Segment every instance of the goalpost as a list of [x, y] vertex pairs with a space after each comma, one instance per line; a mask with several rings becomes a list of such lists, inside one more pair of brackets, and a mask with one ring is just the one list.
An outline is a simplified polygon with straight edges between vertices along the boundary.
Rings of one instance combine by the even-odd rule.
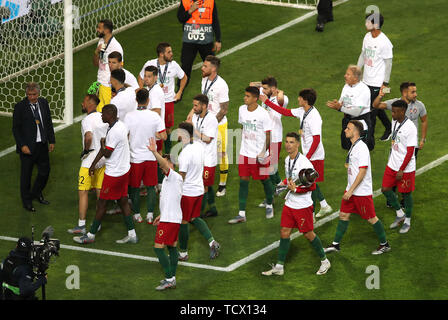
[[49, 101], [54, 123], [73, 124], [73, 53], [91, 45], [97, 42], [96, 27], [99, 20], [104, 19], [109, 19], [113, 21], [115, 27], [114, 34], [118, 33], [173, 9], [179, 5], [179, 0], [0, 0], [0, 115], [12, 116], [14, 105], [25, 97], [25, 83], [30, 82], [38, 82], [41, 88], [41, 95]]
[[233, 0], [235, 1], [252, 3], [270, 5], [289, 7], [304, 9], [314, 10], [318, 7], [317, 6], [319, 0]]

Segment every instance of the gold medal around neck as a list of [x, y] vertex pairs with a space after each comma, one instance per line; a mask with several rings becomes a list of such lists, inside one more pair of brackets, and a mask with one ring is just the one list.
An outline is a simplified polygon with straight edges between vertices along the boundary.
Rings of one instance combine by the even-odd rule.
[[160, 87], [163, 88], [164, 86], [164, 84], [162, 83], [160, 83]]
[[347, 168], [349, 168], [349, 163], [345, 163], [345, 168], [349, 169]]
[[299, 135], [302, 136], [303, 135], [303, 131], [301, 128], [299, 131]]
[[391, 145], [393, 146], [395, 144], [395, 140], [391, 140]]
[[40, 121], [39, 120], [35, 120], [36, 124], [39, 125], [40, 123]]

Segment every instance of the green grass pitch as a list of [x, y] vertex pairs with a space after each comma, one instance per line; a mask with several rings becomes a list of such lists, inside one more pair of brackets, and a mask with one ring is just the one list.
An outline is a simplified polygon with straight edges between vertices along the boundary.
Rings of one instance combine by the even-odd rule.
[[[369, 253], [376, 248], [378, 240], [371, 226], [353, 214], [339, 254], [328, 255], [333, 266], [325, 276], [315, 276], [320, 261], [303, 236], [293, 240], [285, 263], [285, 276], [265, 278], [261, 275], [277, 257], [277, 250], [273, 250], [231, 272], [226, 272], [179, 266], [177, 272], [177, 289], [159, 293], [154, 290], [164, 273], [158, 263], [63, 249], [60, 256], [50, 265], [47, 298], [60, 299], [290, 299], [447, 299], [447, 224], [447, 162], [416, 177], [412, 229], [405, 236], [386, 228], [392, 251], [378, 257]], [[274, 75], [290, 100], [290, 107], [297, 107], [297, 96], [300, 89], [312, 86], [318, 93], [317, 107], [323, 118], [323, 139], [326, 155], [325, 182], [320, 184], [327, 201], [337, 211], [347, 182], [344, 164], [346, 154], [339, 142], [341, 115], [325, 106], [327, 100], [338, 98], [344, 83], [343, 75], [348, 64], [357, 62], [365, 30], [363, 20], [365, 8], [372, 2], [361, 0], [352, 0], [334, 8], [335, 22], [326, 25], [324, 33], [314, 32], [315, 16], [223, 58], [220, 73], [230, 86], [229, 128], [238, 128], [237, 109], [243, 102], [244, 89], [250, 81], [260, 80], [267, 75]], [[429, 124], [427, 144], [419, 153], [417, 168], [421, 167], [448, 153], [444, 120], [448, 99], [446, 95], [447, 65], [445, 56], [447, 20], [442, 15], [448, 8], [448, 3], [443, 0], [424, 1], [412, 0], [404, 2], [378, 0], [374, 2], [386, 18], [383, 29], [394, 45], [394, 60], [391, 79], [392, 97], [398, 97], [401, 81], [416, 81], [420, 100], [427, 106]], [[81, 145], [80, 122], [56, 134], [56, 151], [51, 156], [50, 180], [44, 192], [52, 205], [44, 207], [36, 203], [37, 214], [31, 215], [22, 209], [19, 192], [19, 157], [12, 153], [0, 159], [0, 236], [17, 237], [30, 234], [32, 224], [39, 233], [48, 224], [56, 229], [55, 235], [64, 245], [75, 245], [67, 231], [77, 220], [77, 178]], [[219, 267], [226, 267], [271, 244], [279, 239], [282, 198], [275, 198], [275, 219], [265, 220], [263, 209], [256, 208], [263, 199], [263, 190], [260, 182], [250, 181], [246, 224], [228, 225], [227, 220], [237, 214], [239, 178], [236, 164], [231, 164], [226, 198], [217, 198], [218, 217], [206, 220], [214, 236], [222, 245], [221, 255], [214, 262], [208, 259], [208, 244], [194, 228], [190, 227], [189, 262]], [[306, 13], [302, 10], [219, 0], [219, 7], [224, 51]], [[175, 10], [116, 35], [125, 50], [125, 67], [136, 75], [146, 60], [154, 58], [157, 43], [168, 40], [172, 45], [176, 61], [180, 61], [181, 27], [177, 20]], [[153, 257], [154, 227], [142, 224], [135, 227], [141, 242], [135, 245], [120, 246], [114, 242], [126, 234], [122, 216], [106, 216], [96, 241], [89, 248]], [[91, 61], [94, 45], [74, 55], [75, 117], [81, 113], [81, 101], [86, 90], [96, 77], [96, 70]], [[390, 144], [377, 141], [375, 149], [371, 154], [374, 190], [380, 188]], [[199, 92], [200, 70], [195, 70], [182, 102], [175, 105], [175, 123], [182, 121], [190, 111], [192, 97]], [[15, 143], [11, 133], [12, 118], [0, 117], [0, 151]], [[80, 290], [67, 290], [66, 285], [66, 267], [77, 264], [81, 273]], [[385, 207], [385, 198], [381, 195], [374, 199], [377, 214], [387, 228], [394, 219], [394, 212]], [[380, 271], [380, 290], [366, 289], [366, 267], [377, 265]], [[314, 230], [326, 246], [332, 241], [337, 224], [336, 219]], [[284, 133], [298, 130], [298, 120], [290, 118], [283, 118]], [[4, 258], [14, 246], [14, 242], [0, 241], [0, 259]], [[92, 194], [87, 225], [91, 223], [94, 212], [94, 198]], [[382, 126], [378, 120], [377, 137], [383, 133]], [[280, 164], [286, 155], [283, 149]]]

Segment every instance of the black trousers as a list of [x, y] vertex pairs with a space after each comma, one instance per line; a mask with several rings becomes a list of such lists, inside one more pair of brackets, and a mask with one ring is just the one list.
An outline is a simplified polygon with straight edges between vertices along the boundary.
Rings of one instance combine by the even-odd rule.
[[373, 103], [374, 101], [377, 97], [379, 95], [380, 87], [374, 87], [368, 86], [370, 90], [371, 94], [371, 113], [370, 111], [371, 116], [372, 130], [373, 130], [372, 134], [374, 137], [376, 122], [376, 118], [378, 117], [381, 121], [386, 131], [390, 132], [391, 130], [391, 122], [386, 114], [384, 110], [377, 109], [373, 108]]
[[205, 44], [203, 45], [191, 43], [187, 43], [183, 42], [181, 54], [181, 66], [188, 78], [187, 86], [189, 83], [193, 65], [195, 59], [198, 51], [200, 55], [203, 62], [208, 55], [214, 55], [213, 48], [215, 43]]
[[333, 5], [332, 0], [320, 0], [318, 5], [317, 8], [318, 11], [317, 22], [319, 24], [323, 23], [324, 24], [327, 22], [333, 21], [333, 14], [332, 9], [333, 11]]
[[[34, 151], [32, 155], [20, 154], [21, 166], [20, 189], [23, 205], [32, 205], [32, 199], [40, 196], [48, 181], [50, 170], [49, 152], [47, 143], [37, 143]], [[37, 165], [38, 173], [36, 179], [31, 190], [31, 181], [34, 165]]]

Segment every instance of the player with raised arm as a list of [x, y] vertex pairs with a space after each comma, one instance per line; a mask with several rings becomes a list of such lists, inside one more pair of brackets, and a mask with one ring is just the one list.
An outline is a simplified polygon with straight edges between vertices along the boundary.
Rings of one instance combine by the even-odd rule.
[[[316, 188], [315, 178], [318, 174], [314, 169], [308, 158], [299, 153], [300, 137], [296, 132], [291, 132], [286, 135], [285, 144], [285, 148], [289, 155], [285, 160], [285, 165], [286, 179], [279, 185], [286, 185], [289, 191], [285, 198], [285, 204], [282, 211], [281, 220], [280, 243], [279, 247], [277, 264], [272, 266], [272, 269], [261, 273], [267, 276], [284, 274], [284, 265], [290, 245], [290, 236], [293, 228], [298, 228], [299, 232], [303, 233], [305, 237], [313, 247], [321, 261], [321, 265], [316, 274], [319, 275], [325, 274], [329, 269], [331, 265], [324, 252], [321, 241], [318, 236], [314, 233], [313, 218], [313, 201], [311, 195], [312, 191]], [[296, 181], [300, 180], [300, 184]]]
[[373, 197], [370, 154], [367, 146], [361, 138], [361, 132], [364, 130], [362, 122], [355, 120], [351, 120], [347, 125], [345, 132], [347, 138], [351, 140], [351, 147], [346, 158], [345, 165], [347, 169], [348, 179], [348, 183], [341, 203], [339, 219], [333, 243], [325, 249], [325, 252], [340, 252], [340, 243], [348, 227], [350, 217], [351, 213], [355, 213], [361, 216], [361, 218], [368, 221], [372, 226], [380, 241], [380, 246], [371, 254], [376, 255], [391, 251], [391, 247], [386, 239], [385, 231], [382, 223], [376, 215], [373, 201]]
[[[154, 250], [165, 273], [165, 279], [161, 281], [159, 286], [155, 287], [157, 291], [176, 288], [176, 271], [178, 263], [178, 258], [177, 241], [182, 217], [181, 202], [183, 186], [183, 179], [181, 175], [176, 172], [173, 164], [169, 155], [161, 156], [157, 150], [155, 138], [151, 138], [148, 148], [153, 154], [165, 176], [162, 185], [160, 196], [160, 215], [155, 218], [154, 224], [157, 228], [154, 247]], [[164, 250], [166, 245], [169, 253], [169, 258]]]
[[147, 190], [147, 213], [146, 220], [148, 224], [152, 224], [156, 202], [156, 194], [155, 187], [158, 183], [157, 178], [157, 162], [152, 152], [147, 149], [147, 141], [152, 138], [157, 138], [163, 140], [167, 139], [165, 125], [158, 114], [147, 109], [149, 93], [147, 89], [143, 88], [137, 91], [137, 101], [138, 105], [137, 110], [128, 113], [124, 122], [129, 130], [130, 159], [131, 165], [129, 180], [129, 194], [132, 201], [132, 211], [134, 215], [134, 221], [139, 223], [143, 222], [140, 212], [140, 188], [142, 180]]
[[273, 199], [274, 189], [271, 181], [269, 177], [269, 161], [267, 161], [269, 154], [269, 148], [271, 139], [272, 123], [268, 113], [265, 109], [258, 105], [259, 93], [259, 88], [250, 86], [245, 89], [244, 104], [239, 109], [239, 118], [238, 122], [242, 125], [242, 138], [238, 162], [238, 166], [240, 179], [239, 200], [239, 212], [237, 216], [228, 221], [229, 224], [234, 224], [246, 222], [246, 207], [249, 189], [250, 176], [254, 179], [262, 182], [264, 189], [266, 201], [266, 218], [270, 219], [274, 217]]
[[124, 238], [115, 242], [120, 244], [127, 243], [137, 243], [138, 239], [135, 230], [130, 208], [128, 201], [128, 188], [130, 165], [130, 153], [128, 139], [128, 129], [124, 123], [117, 118], [117, 109], [115, 105], [110, 104], [103, 107], [102, 114], [102, 120], [109, 125], [106, 137], [101, 139], [101, 148], [89, 169], [89, 175], [93, 175], [97, 164], [104, 156], [106, 159], [106, 166], [104, 178], [99, 200], [97, 203], [96, 215], [89, 232], [85, 235], [80, 237], [74, 237], [73, 240], [78, 243], [83, 244], [93, 243], [102, 219], [106, 211], [107, 200], [117, 200], [125, 219], [125, 223], [128, 230], [128, 235]]
[[[313, 207], [315, 211], [318, 200], [320, 203], [321, 209], [316, 215], [318, 218], [332, 212], [332, 208], [326, 201], [317, 182], [324, 182], [324, 165], [325, 153], [322, 141], [322, 119], [318, 110], [314, 107], [317, 97], [317, 93], [313, 88], [300, 90], [298, 100], [300, 108], [290, 109], [282, 108], [271, 101], [262, 96], [261, 101], [265, 100], [265, 104], [273, 110], [286, 116], [299, 118], [300, 122], [300, 130], [299, 130], [303, 155], [310, 160], [315, 170], [320, 174], [316, 182], [316, 188], [312, 191]], [[280, 96], [283, 94], [280, 91]]]

